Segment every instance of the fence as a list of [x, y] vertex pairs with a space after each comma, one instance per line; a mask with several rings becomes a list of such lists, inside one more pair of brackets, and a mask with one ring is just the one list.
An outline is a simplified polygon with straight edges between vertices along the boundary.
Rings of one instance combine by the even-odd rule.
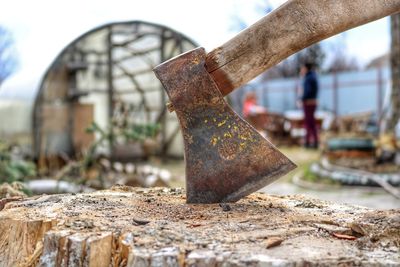
[[[342, 115], [365, 112], [372, 112], [380, 117], [384, 109], [384, 104], [387, 91], [390, 85], [390, 68], [377, 68], [363, 71], [337, 73], [322, 75], [319, 76], [319, 83], [320, 87], [319, 94], [319, 109], [331, 112], [335, 115]], [[297, 102], [301, 94], [302, 86], [300, 78], [292, 78], [290, 79], [282, 79], [263, 81], [255, 81], [233, 96], [232, 105], [237, 111], [241, 111], [241, 101], [245, 92], [251, 90], [257, 93], [260, 104], [266, 107], [271, 111], [282, 113], [288, 110], [293, 110], [298, 109]]]

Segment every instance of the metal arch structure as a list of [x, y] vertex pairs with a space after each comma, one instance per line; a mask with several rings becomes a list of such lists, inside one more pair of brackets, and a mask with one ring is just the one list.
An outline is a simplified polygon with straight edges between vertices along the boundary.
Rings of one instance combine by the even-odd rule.
[[[104, 128], [108, 128], [123, 105], [129, 105], [131, 113], [129, 119], [138, 122], [153, 122], [161, 125], [159, 137], [160, 146], [157, 153], [162, 156], [183, 156], [179, 131], [179, 125], [174, 114], [168, 113], [165, 104], [167, 98], [161, 84], [151, 70], [160, 63], [166, 60], [198, 46], [193, 40], [165, 26], [141, 21], [128, 21], [103, 25], [87, 32], [77, 38], [64, 48], [47, 70], [41, 81], [37, 96], [34, 103], [33, 114], [33, 151], [36, 159], [60, 155], [73, 156], [77, 149], [76, 131], [84, 132], [83, 122], [92, 119]], [[103, 148], [113, 157], [116, 147]]]

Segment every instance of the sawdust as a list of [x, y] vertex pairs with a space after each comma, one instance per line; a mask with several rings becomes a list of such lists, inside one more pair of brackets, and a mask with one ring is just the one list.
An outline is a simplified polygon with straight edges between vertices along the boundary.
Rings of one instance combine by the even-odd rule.
[[[86, 234], [95, 233], [112, 233], [113, 242], [117, 242], [111, 253], [113, 259], [119, 258], [118, 262], [129, 262], [129, 257], [121, 252], [122, 243], [129, 242], [127, 255], [152, 255], [171, 247], [182, 257], [184, 262], [193, 261], [193, 256], [214, 254], [216, 263], [226, 261], [241, 263], [258, 262], [271, 262], [278, 264], [344, 264], [353, 265], [371, 263], [383, 266], [389, 264], [400, 265], [400, 210], [377, 211], [361, 207], [336, 204], [300, 196], [273, 196], [260, 193], [253, 194], [235, 203], [224, 204], [194, 205], [186, 204], [183, 189], [168, 189], [164, 188], [146, 189], [117, 186], [109, 190], [86, 194], [45, 196], [34, 199], [8, 203], [0, 215], [0, 220], [27, 221], [52, 221], [51, 231]], [[1, 257], [20, 257], [16, 255], [3, 255], [12, 252], [4, 247], [5, 243], [0, 240]], [[12, 232], [2, 231], [3, 241], [6, 235]], [[129, 241], [121, 242], [128, 237]], [[205, 256], [199, 260], [205, 260]]]

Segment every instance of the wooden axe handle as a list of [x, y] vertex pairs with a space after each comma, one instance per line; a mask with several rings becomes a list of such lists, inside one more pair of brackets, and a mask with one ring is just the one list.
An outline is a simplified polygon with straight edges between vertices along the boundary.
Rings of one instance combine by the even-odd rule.
[[400, 12], [400, 0], [289, 0], [280, 7], [258, 21], [221, 46], [208, 53], [206, 60], [206, 69], [213, 77], [223, 95], [227, 95], [236, 88], [246, 83], [266, 70], [291, 55], [319, 41], [344, 31], [395, 13]]

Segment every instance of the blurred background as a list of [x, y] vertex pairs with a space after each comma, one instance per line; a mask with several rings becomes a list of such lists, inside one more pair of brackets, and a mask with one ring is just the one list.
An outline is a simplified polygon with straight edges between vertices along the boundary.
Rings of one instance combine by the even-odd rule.
[[[95, 1], [58, 1], [42, 0], [31, 2], [16, 0], [2, 4], [0, 17], [0, 198], [36, 194], [90, 191], [107, 188], [115, 184], [147, 187], [156, 186], [185, 187], [182, 137], [175, 114], [168, 112], [165, 104], [168, 99], [161, 85], [151, 70], [163, 61], [199, 46], [211, 51], [286, 1], [280, 0], [239, 0], [201, 1]], [[262, 190], [273, 194], [305, 194], [324, 199], [382, 209], [399, 208], [400, 163], [399, 128], [400, 104], [400, 16], [394, 15], [332, 37], [295, 54], [235, 91], [226, 98], [236, 112], [241, 115], [300, 167]], [[305, 62], [312, 62], [318, 81], [318, 107], [315, 117], [320, 143], [314, 147], [305, 146], [304, 113], [299, 101], [303, 93], [304, 77], [298, 73]], [[261, 112], [243, 114], [246, 97], [252, 94]]]

